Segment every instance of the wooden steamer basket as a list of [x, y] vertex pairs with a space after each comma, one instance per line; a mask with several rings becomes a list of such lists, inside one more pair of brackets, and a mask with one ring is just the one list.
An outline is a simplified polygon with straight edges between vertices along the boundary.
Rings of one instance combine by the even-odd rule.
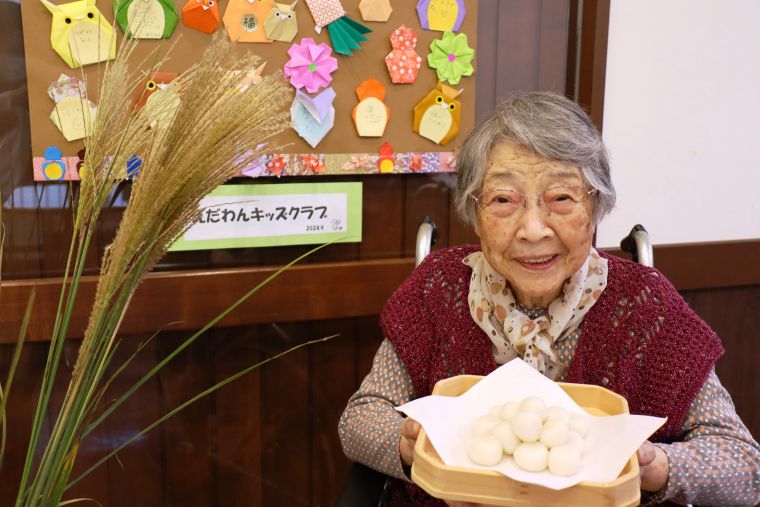
[[[562, 490], [555, 490], [532, 484], [519, 482], [496, 472], [448, 466], [442, 461], [422, 429], [416, 442], [411, 476], [413, 481], [433, 497], [452, 500], [502, 506], [523, 506], [532, 505], [569, 507], [574, 506], [637, 506], [640, 500], [639, 466], [635, 453], [629, 460], [617, 478], [610, 482], [584, 482]], [[612, 415], [629, 413], [627, 401], [620, 395], [598, 386], [564, 383], [557, 383], [574, 401], [592, 415]], [[433, 394], [448, 396], [460, 396], [484, 377], [469, 375], [462, 375], [439, 381], [434, 388]]]

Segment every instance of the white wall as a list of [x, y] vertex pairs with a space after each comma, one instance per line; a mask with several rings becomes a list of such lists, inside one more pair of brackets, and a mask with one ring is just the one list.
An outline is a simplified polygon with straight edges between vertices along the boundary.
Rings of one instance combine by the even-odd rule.
[[616, 246], [635, 223], [642, 223], [650, 233], [654, 244], [692, 243], [760, 238], [760, 0], [611, 0], [604, 113], [603, 135], [611, 154], [613, 178], [618, 194], [618, 208], [599, 225], [596, 244], [601, 247]]

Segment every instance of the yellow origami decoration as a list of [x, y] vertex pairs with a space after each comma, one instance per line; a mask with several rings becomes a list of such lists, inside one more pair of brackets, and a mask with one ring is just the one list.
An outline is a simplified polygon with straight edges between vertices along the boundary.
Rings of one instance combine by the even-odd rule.
[[458, 97], [464, 90], [457, 90], [440, 81], [413, 109], [413, 131], [426, 138], [442, 146], [448, 144], [459, 132], [461, 105]]
[[96, 0], [79, 0], [60, 5], [56, 5], [47, 0], [39, 0], [53, 15], [51, 27], [51, 46], [71, 68], [75, 68], [115, 58], [116, 46], [116, 38], [111, 25], [102, 15], [96, 6]]

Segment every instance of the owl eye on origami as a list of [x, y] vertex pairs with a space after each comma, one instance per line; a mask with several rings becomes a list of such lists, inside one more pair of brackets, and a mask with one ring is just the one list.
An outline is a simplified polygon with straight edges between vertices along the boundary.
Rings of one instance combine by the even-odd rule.
[[149, 80], [146, 85], [146, 89], [149, 90], [153, 90], [156, 88], [156, 84], [153, 80]]
[[208, 2], [208, 6], [211, 7], [213, 7], [215, 4], [216, 3], [212, 0], [211, 0]]
[[453, 111], [456, 109], [456, 105], [454, 103], [450, 103], [452, 104], [449, 104], [449, 108], [452, 112]]
[[72, 22], [71, 18], [67, 17], [65, 19], [65, 23], [67, 24], [71, 24]]
[[95, 16], [93, 12], [89, 12], [88, 11], [87, 16], [89, 19], [94, 19]]
[[439, 95], [440, 96], [437, 96], [435, 100], [436, 100], [436, 102], [440, 104], [441, 103], [442, 103], [444, 99], [443, 98], [443, 97]]

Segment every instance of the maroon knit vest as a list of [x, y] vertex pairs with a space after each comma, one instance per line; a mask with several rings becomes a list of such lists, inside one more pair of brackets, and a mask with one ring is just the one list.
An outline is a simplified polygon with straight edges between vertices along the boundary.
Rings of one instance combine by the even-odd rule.
[[[608, 286], [583, 320], [580, 339], [564, 381], [600, 385], [620, 394], [627, 399], [631, 413], [667, 417], [668, 421], [650, 439], [659, 442], [670, 442], [679, 437], [689, 407], [704, 383], [713, 365], [724, 352], [718, 337], [688, 306], [672, 285], [657, 270], [601, 253], [608, 261]], [[442, 250], [429, 255], [388, 300], [381, 315], [381, 326], [411, 376], [416, 397], [429, 396], [435, 383], [442, 379], [461, 374], [486, 375], [497, 367], [493, 357], [491, 341], [475, 323], [470, 314], [467, 300], [472, 270], [461, 262], [464, 257], [480, 248], [474, 244]], [[414, 484], [394, 480], [391, 486], [391, 506], [443, 506], [443, 502], [432, 498]]]

